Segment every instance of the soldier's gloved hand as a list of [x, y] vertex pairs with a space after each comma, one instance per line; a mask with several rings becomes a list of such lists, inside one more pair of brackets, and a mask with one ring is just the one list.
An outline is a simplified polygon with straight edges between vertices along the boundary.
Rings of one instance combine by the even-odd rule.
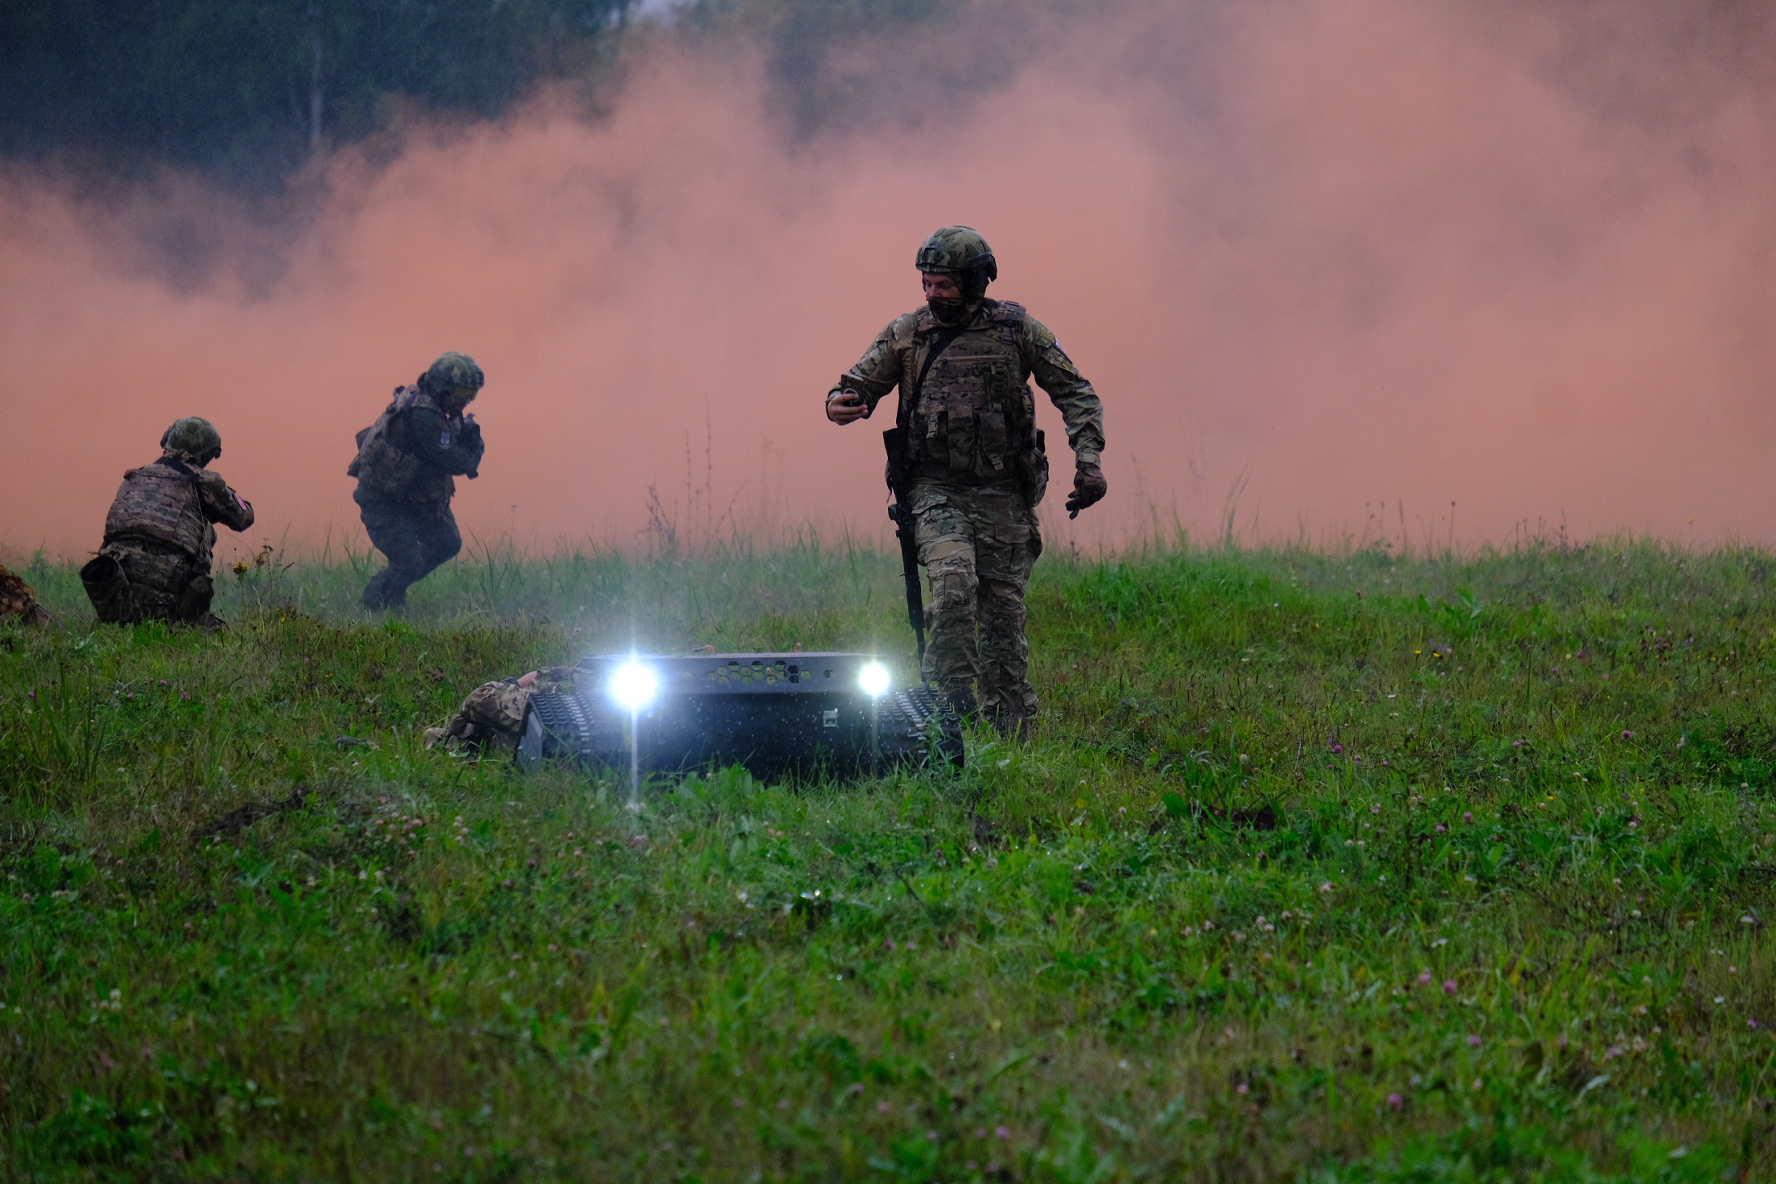
[[1077, 466], [1073, 491], [1065, 504], [1071, 518], [1076, 518], [1080, 510], [1095, 504], [1103, 499], [1107, 492], [1107, 481], [1099, 465], [1082, 463]]
[[473, 480], [478, 478], [478, 469], [468, 471], [465, 475], [468, 480]]

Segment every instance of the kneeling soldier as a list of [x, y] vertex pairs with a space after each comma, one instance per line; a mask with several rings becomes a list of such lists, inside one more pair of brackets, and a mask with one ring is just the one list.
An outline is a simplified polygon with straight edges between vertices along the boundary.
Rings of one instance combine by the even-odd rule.
[[82, 568], [81, 578], [100, 621], [127, 624], [148, 619], [220, 628], [224, 623], [209, 611], [213, 596], [211, 572], [216, 523], [240, 532], [252, 526], [255, 511], [217, 474], [206, 467], [223, 452], [219, 433], [207, 419], [188, 416], [175, 422], [161, 437], [162, 457], [151, 464], [127, 471], [107, 517], [104, 541], [96, 557]]

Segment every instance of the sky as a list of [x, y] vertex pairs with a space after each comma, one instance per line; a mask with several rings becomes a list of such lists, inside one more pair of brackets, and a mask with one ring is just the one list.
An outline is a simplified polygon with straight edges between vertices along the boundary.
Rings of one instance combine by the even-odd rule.
[[[335, 153], [302, 178], [286, 221], [178, 175], [96, 197], [45, 173], [13, 168], [0, 179], [0, 405], [22, 441], [0, 474], [0, 552], [90, 553], [123, 470], [155, 458], [159, 433], [179, 415], [204, 414], [224, 435], [221, 471], [260, 513], [240, 546], [363, 545], [346, 473], [354, 435], [443, 349], [471, 353], [489, 374], [476, 410], [489, 447], [479, 480], [461, 483], [456, 509], [469, 537], [543, 551], [587, 543], [644, 546], [662, 521], [687, 541], [808, 529], [888, 543], [878, 433], [892, 413], [841, 430], [821, 417], [822, 396], [883, 325], [921, 299], [912, 256], [930, 230], [958, 221], [981, 229], [1001, 260], [995, 295], [1020, 301], [1049, 326], [1105, 399], [1109, 498], [1071, 522], [1059, 508], [1071, 475], [1058, 414], [1038, 395], [1056, 474], [1042, 518], [1049, 545], [1116, 549], [1183, 528], [1194, 538], [1424, 549], [1625, 531], [1694, 543], [1776, 542], [1773, 478], [1776, 128], [1763, 25], [1677, 16], [1658, 3], [1430, 5], [1402, 0], [1126, 3], [1102, 18], [1030, 15], [1010, 37], [1003, 7], [970, 5], [941, 36], [907, 30], [835, 49], [828, 75], [853, 102], [826, 126], [794, 119], [766, 55], [690, 36], [649, 38], [600, 116], [548, 92], [499, 123], [405, 129], [401, 142]], [[1003, 49], [957, 59], [956, 44]]]

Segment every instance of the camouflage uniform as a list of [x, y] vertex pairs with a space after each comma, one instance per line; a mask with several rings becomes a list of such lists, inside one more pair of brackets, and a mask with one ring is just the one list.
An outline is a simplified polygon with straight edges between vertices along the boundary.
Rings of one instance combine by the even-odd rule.
[[393, 400], [373, 425], [358, 434], [359, 452], [347, 472], [359, 480], [354, 496], [371, 543], [387, 557], [387, 566], [371, 579], [363, 595], [364, 605], [372, 609], [403, 605], [408, 588], [460, 552], [462, 541], [450, 505], [455, 492], [454, 475], [476, 476], [485, 450], [479, 427], [472, 417], [446, 408], [443, 389], [431, 377], [448, 358], [459, 358], [473, 369], [475, 387], [480, 387], [480, 369], [461, 355], [446, 355], [415, 385], [396, 388]]
[[451, 751], [468, 750], [483, 752], [490, 749], [497, 753], [511, 754], [516, 752], [530, 698], [533, 693], [571, 691], [574, 687], [574, 667], [546, 667], [518, 679], [510, 679], [482, 684], [467, 696], [456, 713], [441, 727], [426, 729], [422, 737], [426, 749], [442, 745]]
[[107, 517], [104, 540], [96, 558], [83, 567], [81, 577], [100, 622], [128, 624], [143, 620], [221, 625], [209, 611], [213, 596], [211, 574], [216, 523], [241, 532], [254, 524], [254, 509], [218, 475], [203, 466], [220, 452], [219, 438], [205, 421], [196, 420], [217, 442], [213, 453], [191, 450], [168, 438], [192, 420], [180, 420], [163, 439], [163, 456], [152, 464], [127, 471]]
[[1028, 379], [1033, 376], [1061, 412], [1079, 464], [1096, 465], [1104, 445], [1101, 400], [1045, 327], [1016, 303], [982, 299], [970, 302], [970, 316], [925, 373], [915, 406], [906, 406], [935, 343], [952, 332], [925, 306], [892, 321], [832, 392], [857, 391], [871, 409], [897, 385], [901, 393], [900, 423], [910, 430], [911, 500], [920, 558], [930, 578], [925, 676], [965, 703], [972, 684], [979, 684], [979, 703], [989, 717], [1007, 728], [1035, 716], [1038, 702], [1027, 677], [1024, 592], [1041, 544], [1034, 508], [1046, 489], [1048, 466]]
[[46, 626], [52, 624], [53, 620], [45, 609], [37, 602], [34, 588], [20, 576], [8, 571], [4, 566], [0, 564], [0, 624], [11, 621], [31, 626]]

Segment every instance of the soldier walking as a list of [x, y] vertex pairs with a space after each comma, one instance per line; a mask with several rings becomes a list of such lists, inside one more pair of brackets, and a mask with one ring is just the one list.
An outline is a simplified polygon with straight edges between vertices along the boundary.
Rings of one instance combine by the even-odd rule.
[[403, 606], [408, 588], [461, 551], [462, 539], [450, 506], [458, 474], [475, 480], [484, 450], [480, 427], [464, 409], [476, 398], [485, 381], [482, 369], [464, 353], [446, 352], [413, 385], [396, 388], [392, 402], [371, 426], [358, 433], [359, 454], [347, 471], [359, 480], [354, 496], [371, 543], [385, 556], [388, 565], [370, 580], [362, 596], [362, 604], [371, 610]]
[[994, 255], [978, 231], [953, 225], [931, 234], [916, 254], [927, 305], [893, 320], [826, 397], [826, 416], [840, 426], [871, 416], [879, 400], [898, 386], [897, 424], [906, 440], [912, 514], [919, 557], [931, 583], [924, 673], [965, 717], [980, 712], [1003, 732], [1017, 731], [1035, 720], [1039, 704], [1027, 677], [1025, 588], [1042, 544], [1034, 511], [1047, 485], [1048, 465], [1028, 379], [1033, 376], [1062, 414], [1078, 466], [1066, 507], [1072, 515], [1104, 498], [1107, 487], [1099, 462], [1104, 445], [1101, 400], [1045, 327], [1017, 303], [988, 299], [984, 290], [999, 274]]
[[109, 512], [102, 548], [81, 570], [81, 579], [100, 621], [127, 624], [149, 619], [219, 628], [225, 623], [210, 612], [213, 595], [211, 572], [216, 523], [241, 532], [254, 524], [254, 510], [208, 465], [222, 454], [222, 441], [213, 424], [200, 417], [182, 417], [161, 436], [162, 456], [151, 464], [127, 471]]

